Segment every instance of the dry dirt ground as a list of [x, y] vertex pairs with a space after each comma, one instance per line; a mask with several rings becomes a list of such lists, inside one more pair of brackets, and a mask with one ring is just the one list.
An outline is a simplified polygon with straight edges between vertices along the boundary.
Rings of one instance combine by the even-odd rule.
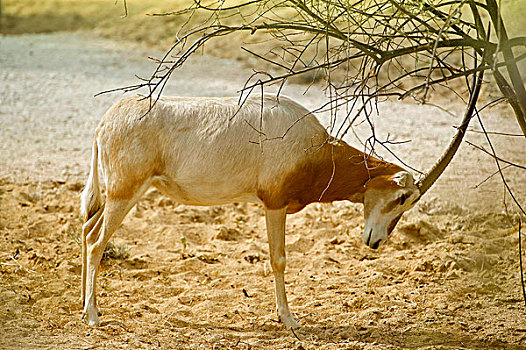
[[[92, 132], [104, 110], [120, 96], [116, 94], [93, 98], [95, 92], [133, 82], [133, 74], [147, 74], [151, 66], [144, 60], [149, 51], [101, 40], [81, 33], [0, 37], [0, 349], [526, 349], [526, 315], [519, 279], [517, 217], [504, 215], [502, 183], [494, 177], [474, 188], [494, 172], [494, 164], [488, 156], [466, 145], [434, 189], [402, 219], [389, 243], [374, 252], [361, 243], [362, 207], [342, 202], [329, 205], [311, 205], [299, 214], [289, 216], [287, 224], [288, 263], [286, 277], [290, 307], [303, 326], [295, 335], [277, 322], [262, 209], [258, 206], [242, 204], [207, 208], [181, 206], [151, 190], [132, 210], [113, 238], [113, 249], [105, 256], [100, 273], [101, 328], [89, 328], [82, 322], [80, 302], [79, 194], [87, 175]], [[431, 107], [389, 102], [379, 107], [383, 118], [378, 120], [378, 132], [413, 141], [395, 149], [412, 165], [424, 170], [431, 165], [451, 136], [456, 119]], [[198, 57], [172, 81], [168, 93], [183, 95], [233, 95], [251, 72], [232, 61]], [[492, 137], [502, 157], [524, 164], [526, 152], [524, 138]], [[488, 129], [509, 132], [517, 129], [508, 109], [502, 106], [484, 110]], [[322, 102], [322, 94], [314, 88], [304, 95], [304, 87], [292, 86], [285, 92], [311, 108]], [[519, 199], [524, 202], [526, 175], [506, 168], [506, 174]], [[474, 132], [467, 136], [471, 141], [484, 145], [482, 136]], [[463, 105], [451, 101], [450, 110], [458, 114]]]

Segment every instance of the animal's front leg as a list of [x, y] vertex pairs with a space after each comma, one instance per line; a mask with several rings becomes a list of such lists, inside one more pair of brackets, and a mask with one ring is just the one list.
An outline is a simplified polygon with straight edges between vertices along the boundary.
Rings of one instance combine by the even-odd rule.
[[266, 222], [269, 245], [270, 259], [275, 279], [275, 286], [277, 306], [277, 310], [280, 320], [284, 323], [287, 328], [299, 328], [300, 324], [293, 317], [289, 309], [285, 291], [284, 274], [286, 265], [285, 244], [285, 231], [286, 209], [271, 210], [266, 209]]

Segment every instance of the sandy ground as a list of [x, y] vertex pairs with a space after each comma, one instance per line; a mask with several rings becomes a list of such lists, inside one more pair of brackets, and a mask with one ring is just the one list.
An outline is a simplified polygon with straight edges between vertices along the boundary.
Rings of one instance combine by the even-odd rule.
[[[342, 203], [310, 206], [287, 220], [288, 266], [286, 276], [290, 307], [304, 327], [296, 332], [301, 341], [277, 323], [262, 208], [244, 204], [206, 208], [181, 206], [151, 190], [130, 213], [114, 237], [115, 251], [104, 259], [99, 286], [103, 326], [91, 329], [82, 322], [79, 299], [80, 267], [78, 196], [86, 177], [93, 131], [104, 110], [121, 96], [119, 92], [94, 98], [96, 92], [133, 83], [135, 74], [147, 76], [153, 66], [145, 58], [153, 53], [143, 48], [102, 40], [81, 33], [0, 37], [0, 335], [0, 348], [11, 349], [435, 349], [526, 349], [526, 318], [519, 277], [516, 216], [504, 216], [503, 185], [496, 176], [476, 187], [496, 170], [493, 160], [466, 144], [439, 182], [413, 210], [405, 214], [389, 244], [376, 251], [366, 248], [360, 238], [363, 222], [361, 206]], [[459, 120], [432, 107], [399, 102], [380, 104], [381, 117], [375, 121], [378, 135], [413, 141], [393, 148], [406, 162], [419, 169], [428, 169], [449, 141]], [[237, 62], [197, 56], [171, 82], [166, 94], [203, 96], [234, 95], [252, 71]], [[517, 128], [510, 112], [504, 105], [484, 110], [485, 127], [494, 131], [516, 132]], [[492, 136], [500, 156], [524, 165], [526, 146], [523, 138]], [[314, 109], [326, 100], [319, 89], [291, 85], [284, 92]], [[526, 199], [526, 173], [507, 168], [505, 172], [520, 201]], [[460, 116], [463, 104], [453, 101], [444, 104], [452, 112]], [[485, 147], [483, 136], [474, 131], [467, 139]], [[365, 124], [355, 128], [362, 139], [369, 133]], [[360, 148], [358, 139], [350, 135], [347, 141]], [[321, 114], [320, 119], [327, 124], [330, 116]]]

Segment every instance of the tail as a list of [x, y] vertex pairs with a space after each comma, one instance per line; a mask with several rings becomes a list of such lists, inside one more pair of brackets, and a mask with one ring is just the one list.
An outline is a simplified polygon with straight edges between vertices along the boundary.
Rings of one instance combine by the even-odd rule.
[[95, 139], [93, 144], [92, 151], [91, 167], [87, 183], [81, 195], [81, 214], [85, 222], [89, 220], [103, 205], [99, 184], [98, 169], [98, 149], [97, 140]]

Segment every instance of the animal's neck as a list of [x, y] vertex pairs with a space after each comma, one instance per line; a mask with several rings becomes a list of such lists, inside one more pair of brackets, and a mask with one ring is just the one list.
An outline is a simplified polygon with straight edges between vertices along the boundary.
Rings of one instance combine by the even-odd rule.
[[358, 202], [363, 203], [363, 195], [365, 191], [365, 184], [371, 179], [378, 176], [395, 174], [403, 169], [396, 165], [365, 154], [350, 146], [342, 141], [334, 140], [324, 145], [320, 152], [323, 152], [323, 156], [325, 165], [321, 165], [330, 170], [330, 176], [327, 176], [327, 171], [320, 169], [319, 179], [324, 186], [318, 201], [323, 202], [330, 202], [338, 200], [348, 199], [354, 202]]
[[371, 179], [377, 176], [393, 174], [403, 169], [395, 165], [364, 154], [348, 145], [344, 141], [332, 140], [319, 148], [310, 150], [305, 160], [293, 171], [288, 174], [279, 188], [271, 188], [263, 187], [258, 190], [258, 195], [268, 208], [277, 209], [287, 205], [287, 213], [293, 213], [297, 212], [309, 204], [315, 202], [329, 202], [341, 200], [349, 200], [356, 202], [363, 203], [365, 184]]

